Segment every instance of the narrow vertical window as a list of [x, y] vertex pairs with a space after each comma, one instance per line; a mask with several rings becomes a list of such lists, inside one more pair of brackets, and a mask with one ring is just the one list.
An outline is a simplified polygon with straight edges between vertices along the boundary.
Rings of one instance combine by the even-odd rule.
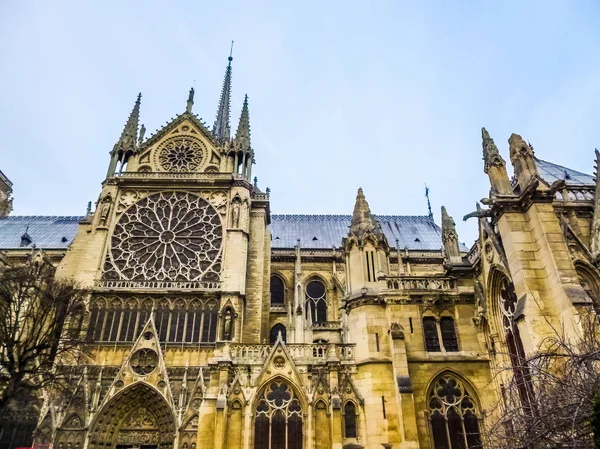
[[442, 317], [440, 320], [440, 326], [442, 338], [444, 349], [448, 352], [456, 352], [459, 350], [458, 345], [455, 327], [454, 321], [452, 317]]
[[282, 280], [279, 276], [273, 275], [270, 279], [270, 302], [272, 306], [280, 306], [284, 305], [285, 297], [285, 291], [284, 284]]
[[434, 317], [424, 317], [423, 320], [423, 325], [425, 341], [425, 347], [426, 351], [431, 352], [440, 352], [441, 350], [439, 341], [437, 328], [436, 321]]
[[97, 306], [94, 306], [91, 310], [89, 324], [86, 336], [86, 339], [89, 341], [93, 340], [94, 334], [95, 329], [96, 329], [98, 317], [99, 315], [99, 311]]
[[370, 254], [371, 258], [371, 262], [372, 280], [373, 282], [377, 281], [375, 268], [374, 257], [374, 251], [371, 251]]
[[413, 324], [412, 317], [409, 317], [409, 322], [410, 332], [412, 335], [413, 331]]
[[313, 323], [327, 322], [327, 302], [325, 285], [320, 280], [311, 280], [306, 287], [306, 295], [305, 306], [307, 319], [310, 314]]
[[379, 342], [379, 338], [378, 333], [375, 333], [376, 350], [378, 352], [380, 351]]
[[357, 438], [356, 417], [356, 408], [354, 402], [347, 402], [344, 407], [344, 436], [347, 438]]
[[367, 274], [368, 282], [372, 281], [371, 280], [371, 275], [369, 259], [369, 253], [367, 250], [365, 253], [367, 270]]
[[383, 419], [387, 419], [386, 412], [385, 401], [385, 397], [383, 396], [381, 396], [382, 406]]

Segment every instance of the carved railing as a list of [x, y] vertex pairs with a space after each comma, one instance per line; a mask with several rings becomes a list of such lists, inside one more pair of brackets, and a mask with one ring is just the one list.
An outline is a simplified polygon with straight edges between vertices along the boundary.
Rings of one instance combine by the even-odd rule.
[[116, 289], [137, 289], [160, 290], [167, 290], [171, 289], [184, 290], [211, 291], [220, 289], [221, 285], [219, 281], [140, 281], [118, 280], [99, 280], [95, 281], [95, 288]]
[[[123, 172], [121, 173], [117, 173], [113, 176], [120, 178], [159, 178], [157, 179], [165, 178], [174, 179], [172, 178], [183, 179], [196, 179], [200, 178], [219, 179], [239, 179], [231, 173], [217, 173], [195, 172]], [[242, 176], [238, 178], [242, 179]]]
[[[342, 344], [338, 345], [334, 344], [286, 344], [285, 347], [290, 356], [295, 362], [302, 363], [312, 363], [325, 362], [329, 360], [354, 361], [354, 344]], [[263, 363], [270, 353], [273, 347], [272, 345], [265, 345], [235, 344], [229, 344], [228, 352], [231, 358], [239, 363]]]
[[324, 329], [329, 329], [338, 330], [342, 327], [339, 321], [325, 321], [323, 322], [316, 322], [312, 324], [313, 329], [315, 330]]
[[457, 288], [455, 279], [446, 277], [434, 277], [436, 278], [419, 276], [406, 276], [404, 277], [387, 277], [383, 278], [386, 282], [388, 290], [417, 291], [453, 291]]
[[555, 199], [559, 201], [564, 201], [573, 202], [582, 201], [586, 202], [594, 200], [594, 186], [569, 186], [557, 191], [555, 194]]

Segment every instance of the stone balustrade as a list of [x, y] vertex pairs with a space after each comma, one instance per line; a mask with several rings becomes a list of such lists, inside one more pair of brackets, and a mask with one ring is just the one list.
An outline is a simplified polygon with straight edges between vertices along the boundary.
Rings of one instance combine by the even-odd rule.
[[[344, 362], [353, 362], [355, 345], [351, 344], [286, 344], [285, 347], [291, 358], [297, 363], [316, 363], [337, 360]], [[224, 356], [228, 353], [232, 360], [242, 363], [253, 363], [262, 364], [271, 352], [273, 345], [259, 344], [254, 345], [250, 344], [232, 343], [223, 348]]]
[[417, 291], [455, 291], [457, 287], [455, 278], [441, 277], [408, 276], [402, 277], [386, 277], [382, 278], [385, 280], [388, 290]]
[[115, 290], [138, 289], [159, 290], [172, 289], [183, 290], [212, 291], [220, 289], [220, 281], [214, 281], [209, 282], [203, 281], [140, 281], [118, 280], [97, 280], [94, 287]]

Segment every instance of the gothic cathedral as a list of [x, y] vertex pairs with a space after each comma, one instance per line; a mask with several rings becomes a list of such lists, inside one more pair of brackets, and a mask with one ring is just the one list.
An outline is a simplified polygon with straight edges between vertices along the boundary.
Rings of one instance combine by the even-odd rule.
[[[194, 89], [190, 91], [186, 110], [149, 138], [139, 125], [140, 95], [114, 148], [95, 208], [82, 217], [12, 216], [11, 182], [0, 171], [0, 259], [20, 261], [33, 252], [41, 252], [57, 266], [57, 276], [74, 279], [90, 291], [82, 328], [89, 342], [91, 358], [72, 368], [72, 393], [43, 406], [34, 433], [35, 445], [64, 449], [382, 449], [481, 448], [481, 434], [496, 404], [501, 401], [503, 376], [494, 374], [504, 366], [517, 366], [556, 325], [577, 333], [578, 314], [598, 301], [600, 286], [597, 267], [600, 251], [600, 206], [595, 178], [537, 158], [531, 146], [515, 133], [508, 139], [515, 176], [510, 180], [504, 159], [486, 129], [482, 129], [484, 168], [492, 186], [489, 195], [470, 217], [479, 223], [479, 238], [470, 249], [459, 243], [453, 219], [443, 207], [441, 228], [431, 216], [375, 215], [360, 188], [352, 215], [272, 215], [268, 188], [263, 192], [251, 175], [256, 153], [251, 143], [248, 100], [246, 96], [234, 136], [230, 128], [231, 61], [230, 57], [213, 128], [209, 129], [193, 112]], [[526, 382], [519, 400], [531, 401], [530, 384]], [[527, 375], [515, 368], [514, 377]]]

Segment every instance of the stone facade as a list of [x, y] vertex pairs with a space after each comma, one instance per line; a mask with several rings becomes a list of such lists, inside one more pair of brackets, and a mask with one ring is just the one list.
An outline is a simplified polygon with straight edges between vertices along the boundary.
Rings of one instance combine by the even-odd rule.
[[[40, 244], [35, 219], [28, 217], [30, 244], [4, 244], [4, 258], [19, 260], [35, 243], [57, 263], [57, 276], [72, 278], [91, 290], [83, 332], [89, 337], [92, 357], [72, 367], [73, 393], [43, 406], [34, 441], [63, 449], [132, 448], [411, 448], [434, 449], [462, 439], [461, 447], [479, 448], [479, 433], [501, 395], [503, 376], [494, 373], [535, 349], [554, 324], [577, 333], [577, 315], [598, 299], [597, 250], [590, 251], [598, 233], [594, 178], [535, 158], [533, 148], [516, 134], [508, 140], [516, 177], [511, 181], [494, 140], [483, 130], [484, 170], [490, 177], [491, 192], [486, 207], [468, 215], [479, 220], [480, 238], [470, 250], [459, 244], [453, 220], [443, 207], [441, 229], [428, 217], [380, 217], [372, 214], [360, 188], [352, 216], [271, 216], [268, 190], [264, 194], [250, 176], [255, 153], [251, 145], [247, 96], [235, 138], [230, 138], [229, 109], [232, 64], [230, 58], [213, 131], [192, 113], [193, 88], [185, 111], [147, 140], [139, 127], [140, 95], [112, 154], [95, 210], [79, 220], [63, 247]], [[0, 239], [17, 232], [18, 216], [0, 219]]]

